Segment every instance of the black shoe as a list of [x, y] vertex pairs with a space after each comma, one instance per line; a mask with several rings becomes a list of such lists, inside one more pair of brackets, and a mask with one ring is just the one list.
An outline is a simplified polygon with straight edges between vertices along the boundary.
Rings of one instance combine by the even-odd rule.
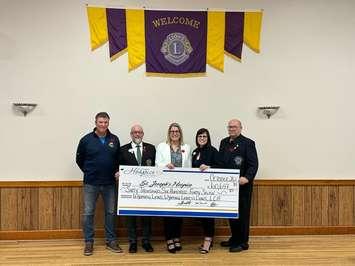
[[153, 252], [154, 250], [151, 244], [149, 243], [151, 242], [145, 242], [143, 243], [142, 244], [142, 248], [147, 252]]
[[227, 241], [223, 241], [220, 243], [221, 247], [230, 247], [231, 245], [230, 246], [230, 242], [228, 239]]
[[232, 246], [229, 248], [229, 252], [240, 252], [244, 250], [242, 246], [240, 245], [236, 246]]
[[181, 251], [182, 249], [182, 247], [181, 242], [179, 238], [176, 238], [172, 241], [174, 241], [175, 250], [177, 251]]
[[168, 252], [172, 253], [176, 253], [175, 244], [174, 246], [174, 241], [172, 240], [168, 240], [167, 243], [167, 248]]
[[249, 248], [249, 244], [247, 243], [243, 243], [240, 245], [243, 249], [244, 250], [248, 250]]
[[129, 253], [137, 253], [137, 243], [130, 243], [129, 248]]

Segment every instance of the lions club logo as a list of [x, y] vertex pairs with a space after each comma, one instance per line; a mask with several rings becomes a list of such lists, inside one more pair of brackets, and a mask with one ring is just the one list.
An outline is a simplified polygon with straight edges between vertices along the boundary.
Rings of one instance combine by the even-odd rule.
[[187, 37], [183, 34], [178, 32], [175, 32], [168, 35], [167, 36], [164, 41], [161, 48], [161, 52], [163, 53], [166, 60], [173, 64], [177, 66], [185, 62], [189, 57], [189, 56], [193, 50], [189, 41]]

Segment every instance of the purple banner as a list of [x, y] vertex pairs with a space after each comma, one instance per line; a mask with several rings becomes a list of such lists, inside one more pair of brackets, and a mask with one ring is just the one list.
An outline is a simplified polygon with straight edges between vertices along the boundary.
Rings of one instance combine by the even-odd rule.
[[231, 55], [236, 57], [241, 60], [242, 52], [243, 40], [244, 18], [244, 12], [226, 12], [225, 15], [225, 51]]
[[106, 10], [107, 22], [109, 45], [110, 56], [111, 60], [116, 59], [127, 47], [126, 23], [125, 9], [117, 9], [107, 8]]
[[147, 10], [145, 13], [145, 26], [146, 48], [146, 72], [151, 73], [176, 74], [199, 73], [206, 73], [206, 57], [207, 35], [207, 12], [201, 11], [155, 11]]

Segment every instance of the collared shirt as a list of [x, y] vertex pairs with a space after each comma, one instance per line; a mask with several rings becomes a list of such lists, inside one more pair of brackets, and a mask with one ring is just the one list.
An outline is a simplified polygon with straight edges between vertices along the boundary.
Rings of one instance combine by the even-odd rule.
[[132, 141], [131, 144], [132, 149], [134, 153], [136, 160], [137, 158], [137, 151], [138, 147], [137, 146], [139, 145], [140, 147], [139, 148], [141, 152], [142, 157], [143, 155], [143, 142], [139, 143], [141, 144], [137, 144]]
[[106, 139], [106, 135], [104, 136], [99, 136], [99, 138], [102, 144], [105, 144]]

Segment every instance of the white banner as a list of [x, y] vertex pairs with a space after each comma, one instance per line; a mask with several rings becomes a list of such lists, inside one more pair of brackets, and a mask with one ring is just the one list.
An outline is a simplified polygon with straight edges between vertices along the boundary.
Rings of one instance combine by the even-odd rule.
[[120, 173], [118, 195], [118, 205], [117, 211], [118, 215], [141, 216], [171, 216], [194, 217], [234, 218], [238, 218], [239, 169], [209, 169], [205, 171], [201, 171], [195, 168], [176, 168], [171, 170], [165, 168], [138, 166], [120, 166]]

